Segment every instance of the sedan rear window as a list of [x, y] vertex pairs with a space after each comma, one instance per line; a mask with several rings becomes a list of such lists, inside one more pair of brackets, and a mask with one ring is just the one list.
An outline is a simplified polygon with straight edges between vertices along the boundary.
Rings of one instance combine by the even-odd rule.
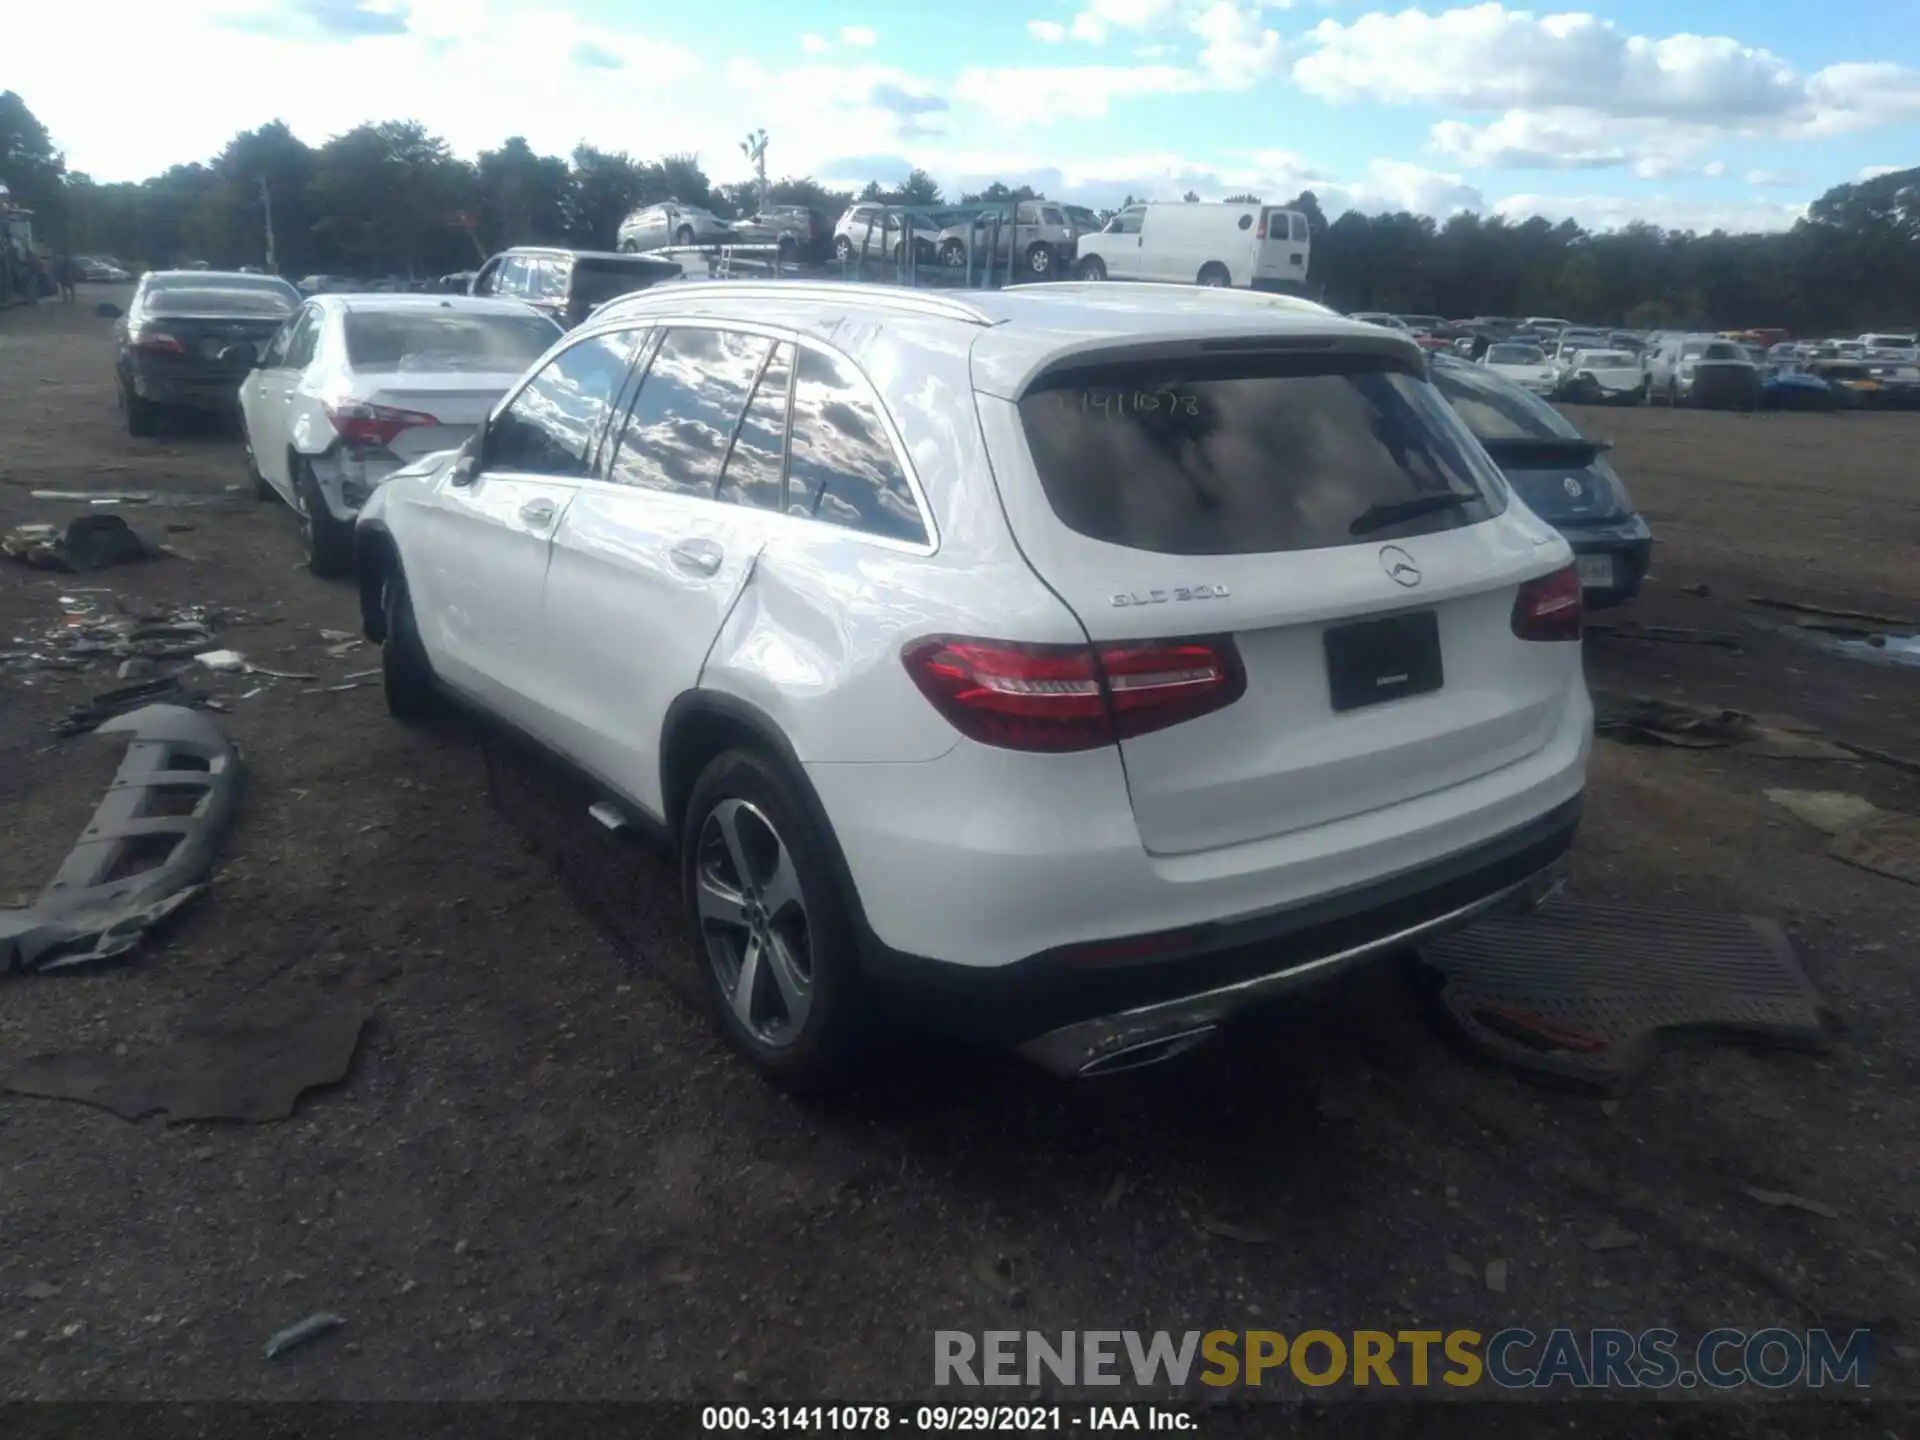
[[1544, 365], [1546, 357], [1539, 347], [1529, 345], [1499, 344], [1489, 347], [1485, 357], [1488, 363], [1494, 365]]
[[555, 323], [537, 315], [487, 314], [447, 310], [419, 312], [348, 312], [344, 327], [349, 363], [358, 370], [463, 370], [522, 371], [563, 333]]
[[1556, 409], [1524, 389], [1500, 377], [1472, 367], [1435, 363], [1432, 370], [1433, 384], [1478, 439], [1485, 441], [1540, 440], [1581, 440], [1580, 432]]
[[1045, 494], [1062, 523], [1091, 538], [1139, 550], [1180, 555], [1267, 553], [1332, 547], [1452, 528], [1484, 520], [1504, 509], [1506, 492], [1497, 472], [1432, 386], [1387, 356], [1170, 362], [1066, 372], [1049, 377], [1020, 401], [1022, 420]]
[[288, 286], [284, 289], [244, 286], [196, 286], [167, 285], [154, 288], [144, 299], [144, 308], [153, 315], [183, 317], [214, 316], [283, 317], [291, 314], [300, 302], [299, 295]]
[[1737, 361], [1747, 358], [1741, 348], [1730, 342], [1718, 342], [1705, 345], [1700, 358], [1712, 361]]

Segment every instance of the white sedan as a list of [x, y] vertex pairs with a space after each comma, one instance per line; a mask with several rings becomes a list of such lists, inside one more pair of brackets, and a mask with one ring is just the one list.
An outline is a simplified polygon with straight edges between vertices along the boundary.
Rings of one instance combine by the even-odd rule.
[[308, 568], [322, 577], [343, 573], [351, 566], [354, 517], [376, 486], [405, 464], [432, 453], [460, 447], [527, 367], [565, 333], [557, 323], [520, 302], [468, 297], [395, 294], [315, 295], [293, 314], [260, 353], [243, 355], [252, 367], [239, 392], [250, 472], [260, 498], [281, 497], [299, 514]]
[[1640, 403], [1646, 389], [1646, 376], [1638, 358], [1623, 350], [1589, 349], [1576, 352], [1563, 370], [1560, 387], [1561, 398], [1584, 403]]
[[1551, 396], [1557, 388], [1558, 378], [1555, 368], [1540, 346], [1524, 343], [1498, 343], [1490, 346], [1478, 364], [1503, 378], [1532, 392], [1545, 396]]

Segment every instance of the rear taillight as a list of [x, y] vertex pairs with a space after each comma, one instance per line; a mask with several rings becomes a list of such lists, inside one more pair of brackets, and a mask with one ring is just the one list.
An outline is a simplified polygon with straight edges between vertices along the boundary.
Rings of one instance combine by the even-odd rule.
[[1037, 644], [942, 636], [915, 641], [902, 653], [905, 666], [918, 687], [953, 725], [972, 740], [1002, 748], [1047, 752], [1068, 752], [1097, 748], [1177, 724], [1229, 705], [1245, 692], [1245, 674], [1231, 638], [1221, 637], [1088, 646]]
[[162, 331], [150, 330], [143, 330], [135, 333], [131, 338], [131, 343], [134, 348], [162, 353], [179, 354], [183, 355], [187, 353], [186, 348], [182, 341], [173, 335]]
[[1267, 218], [1263, 216], [1259, 221], [1256, 231], [1256, 240], [1265, 241], [1268, 237], [1268, 223]]
[[351, 448], [385, 448], [405, 429], [439, 424], [438, 418], [428, 414], [357, 401], [350, 401], [324, 407], [329, 420], [343, 441]]
[[1583, 629], [1583, 593], [1576, 566], [1570, 566], [1524, 583], [1517, 593], [1511, 620], [1513, 633], [1523, 641], [1580, 641]]

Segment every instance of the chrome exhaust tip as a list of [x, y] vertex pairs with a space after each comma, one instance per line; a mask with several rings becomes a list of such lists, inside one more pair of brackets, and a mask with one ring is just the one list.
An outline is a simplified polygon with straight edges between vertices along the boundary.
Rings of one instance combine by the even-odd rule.
[[1095, 1078], [1143, 1068], [1165, 1062], [1207, 1043], [1219, 1034], [1218, 1025], [1206, 1024], [1135, 1042], [1088, 1060], [1074, 1072], [1076, 1078]]

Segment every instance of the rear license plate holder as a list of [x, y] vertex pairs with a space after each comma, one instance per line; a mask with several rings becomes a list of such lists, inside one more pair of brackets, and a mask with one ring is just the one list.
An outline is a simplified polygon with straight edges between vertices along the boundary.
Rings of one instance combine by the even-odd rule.
[[1441, 690], [1444, 676], [1436, 612], [1425, 610], [1332, 627], [1324, 632], [1330, 701], [1336, 713]]
[[1604, 554], [1577, 557], [1578, 578], [1584, 589], [1611, 589], [1615, 583], [1614, 559], [1611, 555]]

